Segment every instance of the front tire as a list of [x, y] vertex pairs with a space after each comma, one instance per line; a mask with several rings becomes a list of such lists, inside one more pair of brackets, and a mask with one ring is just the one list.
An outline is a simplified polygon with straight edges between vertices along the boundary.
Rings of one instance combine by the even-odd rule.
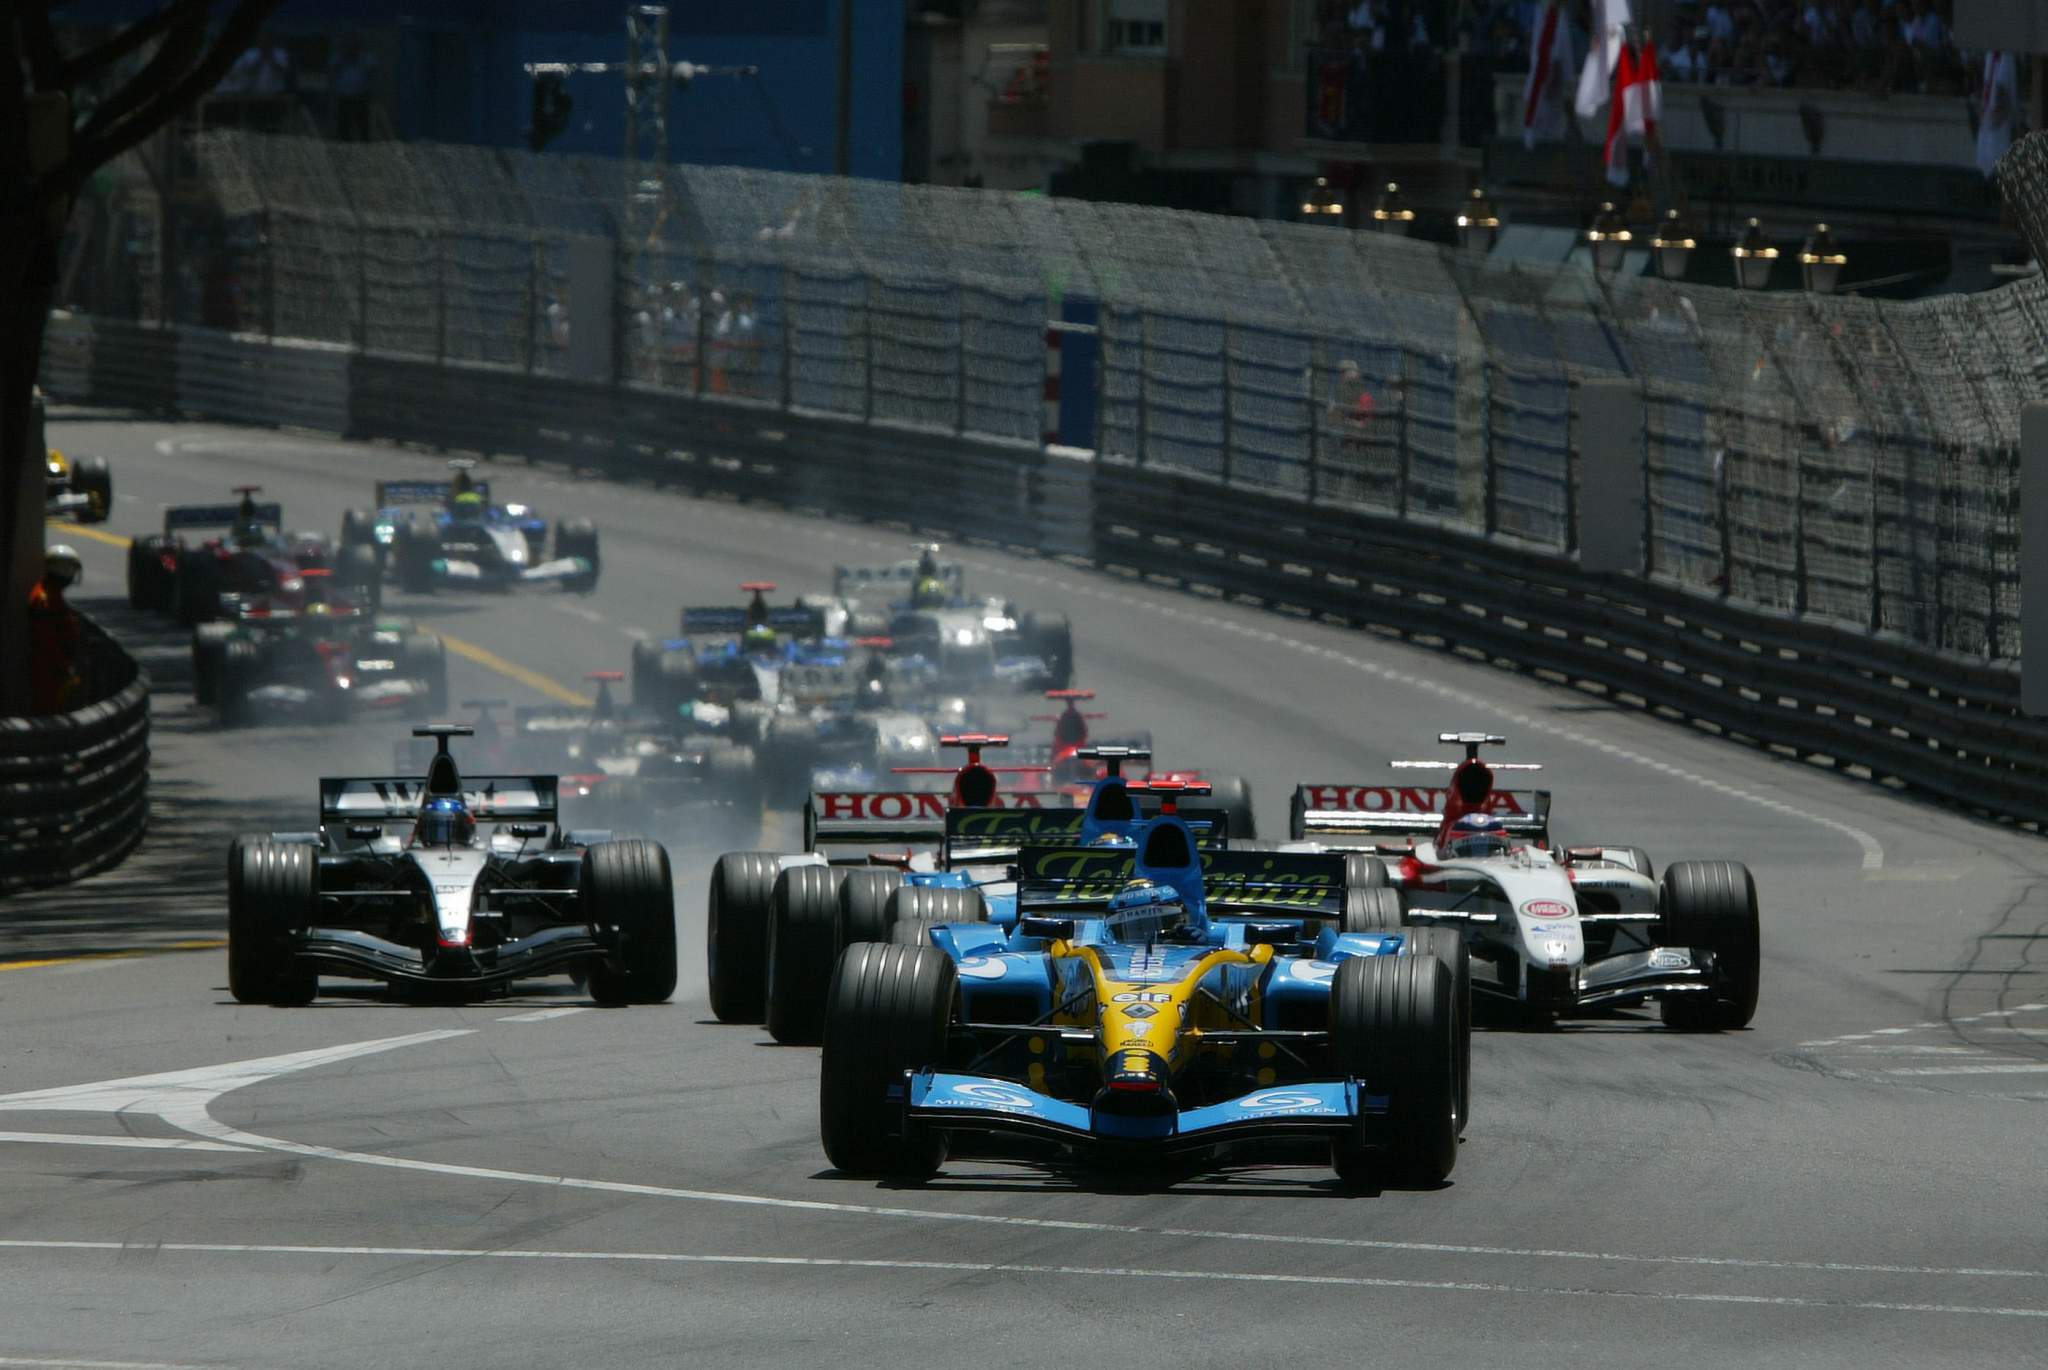
[[1347, 886], [1344, 891], [1345, 904], [1340, 931], [1347, 933], [1382, 934], [1405, 932], [1402, 909], [1397, 891], [1384, 886], [1363, 888]]
[[664, 1003], [673, 994], [679, 974], [670, 864], [664, 847], [645, 839], [600, 843], [585, 850], [580, 884], [581, 900], [594, 927], [609, 927], [613, 949], [610, 958], [590, 970], [586, 989], [601, 1006]]
[[821, 864], [784, 867], [775, 882], [771, 896], [766, 959], [766, 1026], [773, 1039], [784, 1044], [817, 1044], [822, 1033], [825, 1001], [838, 948], [835, 944], [841, 885], [846, 873]]
[[264, 839], [239, 839], [231, 846], [228, 863], [229, 905], [228, 965], [230, 994], [240, 1003], [291, 1006], [308, 1004], [318, 992], [317, 973], [298, 965], [290, 939], [312, 923], [318, 906], [318, 867], [314, 848], [303, 844], [279, 843]]
[[764, 1017], [768, 922], [771, 896], [778, 871], [776, 854], [764, 852], [724, 853], [713, 867], [707, 902], [707, 953], [709, 998], [715, 1018], [724, 1023], [758, 1023]]
[[890, 1099], [889, 1092], [908, 1072], [944, 1063], [957, 988], [957, 973], [951, 959], [935, 948], [856, 943], [840, 955], [827, 993], [820, 1078], [820, 1121], [822, 1145], [832, 1166], [849, 1175], [924, 1178], [935, 1172], [945, 1157], [944, 1138], [930, 1129], [905, 1127], [903, 1101]]
[[885, 868], [861, 868], [850, 871], [840, 888], [840, 914], [836, 932], [836, 942], [839, 949], [857, 942], [885, 942], [889, 940], [890, 902], [895, 892], [904, 885], [904, 876], [898, 871]]
[[1662, 908], [1658, 943], [1712, 952], [1718, 972], [1711, 990], [1663, 997], [1660, 1002], [1660, 1016], [1667, 1027], [1688, 1032], [1726, 1031], [1747, 1027], [1757, 1008], [1760, 977], [1760, 923], [1755, 882], [1745, 865], [1725, 861], [1681, 861], [1666, 868], [1662, 883]]
[[[1364, 1081], [1369, 1092], [1390, 1097], [1384, 1164], [1397, 1179], [1422, 1187], [1438, 1185], [1454, 1170], [1458, 1149], [1456, 1020], [1451, 971], [1434, 956], [1354, 957], [1340, 962], [1331, 990], [1330, 1043], [1339, 1070]], [[1371, 1176], [1378, 1156], [1358, 1138], [1336, 1144], [1332, 1160], [1341, 1178], [1352, 1184]]]
[[219, 702], [222, 671], [227, 645], [233, 630], [231, 624], [207, 623], [194, 627], [191, 648], [194, 700], [202, 706], [213, 706]]
[[898, 946], [929, 946], [931, 928], [942, 925], [987, 922], [988, 916], [986, 905], [979, 891], [969, 889], [903, 885], [889, 896], [885, 909], [886, 939]]

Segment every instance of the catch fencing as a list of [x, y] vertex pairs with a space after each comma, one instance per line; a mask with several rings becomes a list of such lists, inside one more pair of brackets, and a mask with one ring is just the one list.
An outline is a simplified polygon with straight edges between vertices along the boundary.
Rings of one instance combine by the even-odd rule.
[[[578, 240], [608, 243], [614, 261], [611, 366], [619, 384], [1034, 444], [1044, 431], [1046, 324], [1082, 300], [1100, 312], [1094, 450], [1144, 466], [1574, 552], [1575, 396], [1582, 380], [1624, 378], [1640, 386], [1647, 414], [1645, 555], [1651, 578], [1773, 611], [1809, 615], [1980, 658], [2017, 659], [2017, 423], [2021, 403], [2048, 395], [2048, 291], [2037, 278], [1984, 295], [1905, 302], [1741, 292], [1508, 263], [1384, 235], [1117, 205], [709, 167], [673, 166], [656, 195], [612, 161], [424, 144], [347, 144], [233, 132], [191, 141], [175, 210], [174, 287], [164, 288], [160, 234], [133, 232], [165, 211], [151, 183], [126, 175], [79, 217], [65, 303], [98, 317], [140, 317], [541, 376], [571, 374], [569, 258]], [[125, 226], [134, 260], [108, 257]]]

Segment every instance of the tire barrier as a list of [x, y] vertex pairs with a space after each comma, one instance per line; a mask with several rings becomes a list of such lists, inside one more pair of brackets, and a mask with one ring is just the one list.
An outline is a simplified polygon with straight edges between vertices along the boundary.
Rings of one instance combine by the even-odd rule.
[[[1404, 517], [1219, 476], [1173, 473], [1061, 449], [666, 390], [541, 377], [506, 368], [350, 353], [347, 434], [567, 464], [606, 475], [883, 523], [1078, 560], [1147, 579], [1386, 631], [1590, 688], [1619, 702], [2033, 826], [2048, 826], [2048, 725], [2021, 712], [2018, 662], [1973, 658], [1795, 613], [1761, 609], [1654, 578], [1585, 573], [1574, 555], [1442, 523], [1417, 510]], [[265, 423], [285, 408], [301, 366], [274, 371], [259, 413], [232, 402], [242, 388], [181, 389], [179, 407], [215, 419]], [[94, 331], [90, 372], [98, 401], [101, 377], [130, 375], [143, 358], [109, 356], [129, 345], [126, 333]], [[294, 344], [237, 338], [224, 345], [237, 372], [290, 351]], [[307, 415], [335, 412], [325, 376]], [[60, 340], [94, 324], [67, 317], [51, 325]]]
[[97, 701], [67, 714], [0, 719], [0, 894], [72, 881], [114, 866], [141, 841], [148, 817], [149, 681], [132, 657], [90, 620], [81, 614], [86, 696]]

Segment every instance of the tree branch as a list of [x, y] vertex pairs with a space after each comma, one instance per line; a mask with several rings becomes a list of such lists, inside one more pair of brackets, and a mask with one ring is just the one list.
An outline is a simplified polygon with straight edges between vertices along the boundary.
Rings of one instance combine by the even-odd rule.
[[196, 10], [203, 12], [210, 8], [209, 0], [174, 0], [162, 8], [132, 24], [108, 41], [69, 60], [64, 64], [62, 79], [69, 86], [119, 61], [182, 22], [189, 11]]
[[79, 137], [86, 138], [105, 131], [187, 73], [204, 50], [207, 36], [206, 14], [188, 14], [168, 35], [143, 69], [106, 99], [79, 130]]
[[[149, 136], [218, 84], [241, 54], [254, 44], [279, 0], [238, 0], [237, 6], [216, 35], [213, 46], [183, 79], [159, 90], [128, 118], [97, 133], [89, 126], [77, 140], [60, 178], [64, 191], [74, 193], [92, 171]], [[142, 75], [122, 90], [122, 96], [143, 86]]]

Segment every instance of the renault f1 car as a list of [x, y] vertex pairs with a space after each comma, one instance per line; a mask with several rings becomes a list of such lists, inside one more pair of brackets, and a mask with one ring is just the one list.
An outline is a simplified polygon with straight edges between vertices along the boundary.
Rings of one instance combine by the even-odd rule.
[[[1439, 741], [1465, 749], [1463, 762], [1395, 761], [1396, 768], [1449, 770], [1448, 787], [1357, 784], [1300, 785], [1294, 797], [1290, 850], [1346, 851], [1375, 858], [1379, 869], [1369, 877], [1397, 890], [1407, 923], [1456, 929], [1471, 947], [1474, 993], [1519, 1005], [1545, 1019], [1656, 999], [1665, 1025], [1688, 1032], [1743, 1028], [1754, 1016], [1759, 994], [1760, 931], [1756, 885], [1746, 866], [1730, 861], [1681, 861], [1668, 866], [1659, 882], [1645, 850], [1617, 845], [1553, 846], [1549, 834], [1550, 793], [1496, 788], [1496, 771], [1539, 769], [1531, 764], [1487, 763], [1479, 749], [1505, 744], [1500, 735], [1443, 733]], [[1402, 838], [1394, 843], [1355, 843], [1354, 838]]]
[[69, 514], [82, 523], [103, 522], [109, 517], [113, 495], [110, 470], [104, 460], [97, 458], [69, 458], [61, 451], [47, 444], [44, 398], [38, 387], [32, 391], [31, 412], [31, 450], [40, 447], [45, 453], [45, 517], [49, 518]]
[[1465, 1068], [1454, 971], [1437, 954], [1405, 955], [1419, 940], [1385, 924], [1381, 892], [1347, 888], [1345, 860], [1335, 855], [1203, 851], [1189, 823], [1169, 806], [1116, 846], [1024, 846], [1015, 863], [1015, 919], [1007, 924], [972, 919], [899, 927], [890, 942], [855, 941], [840, 954], [826, 995], [820, 1092], [821, 1138], [830, 1163], [847, 1174], [924, 1178], [950, 1154], [991, 1155], [1063, 1166], [1157, 1165], [1176, 1157], [1195, 1170], [1325, 1155], [1346, 1182], [1440, 1183], [1456, 1163]]
[[229, 973], [231, 994], [242, 1003], [304, 1004], [317, 995], [322, 974], [473, 995], [552, 972], [580, 976], [594, 999], [605, 1004], [662, 1002], [675, 989], [677, 966], [669, 860], [659, 843], [559, 829], [556, 778], [548, 775], [460, 776], [448, 740], [470, 734], [466, 726], [439, 724], [413, 730], [436, 741], [437, 751], [422, 778], [388, 776], [321, 779], [317, 830], [238, 839], [229, 852]]
[[445, 710], [447, 702], [447, 661], [441, 639], [405, 619], [378, 617], [348, 595], [319, 591], [331, 574], [319, 568], [298, 572], [313, 598], [298, 608], [259, 596], [229, 597], [225, 618], [196, 625], [191, 646], [195, 702], [218, 707], [223, 724], [235, 726], [272, 713], [333, 722], [345, 721], [359, 709]]
[[[339, 552], [319, 532], [286, 532], [280, 504], [255, 502], [260, 486], [235, 487], [240, 500], [234, 504], [172, 507], [165, 511], [163, 533], [133, 540], [128, 550], [127, 585], [131, 607], [171, 612], [187, 625], [220, 618], [224, 604], [244, 596], [258, 596], [284, 607], [300, 607], [312, 601], [300, 572], [310, 569], [331, 571], [337, 584], [359, 591], [373, 609], [382, 598], [374, 555], [364, 548]], [[195, 542], [186, 540], [188, 530], [225, 527], [227, 533]]]

